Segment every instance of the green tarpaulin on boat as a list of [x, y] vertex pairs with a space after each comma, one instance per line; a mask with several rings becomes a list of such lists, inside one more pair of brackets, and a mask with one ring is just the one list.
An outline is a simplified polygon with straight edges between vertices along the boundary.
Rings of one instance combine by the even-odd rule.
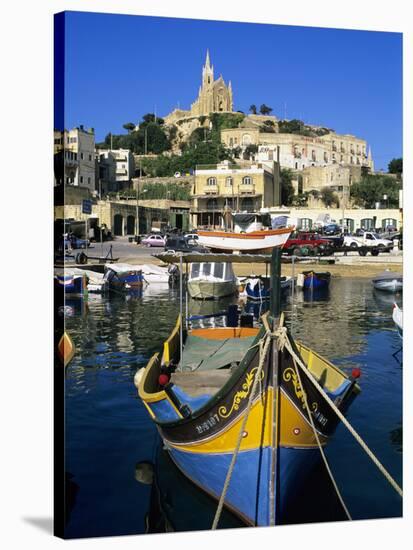
[[212, 370], [222, 368], [231, 364], [240, 362], [247, 351], [253, 344], [256, 337], [255, 336], [239, 338], [230, 338], [223, 340], [209, 340], [188, 334], [185, 344], [181, 366], [183, 371], [187, 370], [191, 371], [196, 370]]

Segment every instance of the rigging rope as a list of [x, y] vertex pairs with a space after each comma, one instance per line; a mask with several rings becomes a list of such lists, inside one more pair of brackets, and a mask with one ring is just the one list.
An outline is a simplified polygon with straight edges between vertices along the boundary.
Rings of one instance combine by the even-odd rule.
[[212, 530], [218, 529], [217, 528], [222, 511], [226, 495], [230, 482], [242, 441], [245, 428], [247, 422], [258, 383], [260, 379], [265, 359], [267, 355], [269, 345], [271, 341], [269, 333], [267, 332], [264, 338], [260, 340], [260, 358], [258, 367], [255, 376], [251, 392], [244, 415], [242, 423], [236, 445], [226, 477], [215, 515], [212, 526]]
[[287, 336], [286, 329], [282, 330], [281, 342], [281, 346], [286, 348], [294, 359], [300, 366], [304, 373], [323, 396], [324, 398], [342, 422], [379, 470], [400, 496], [403, 497], [403, 491], [394, 479], [369, 448], [365, 442], [348, 421], [310, 372], [299, 356], [295, 353]]

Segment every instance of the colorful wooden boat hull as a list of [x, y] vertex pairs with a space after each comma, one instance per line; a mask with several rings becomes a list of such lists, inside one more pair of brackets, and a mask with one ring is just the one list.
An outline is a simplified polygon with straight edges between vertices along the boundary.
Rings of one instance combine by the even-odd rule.
[[256, 231], [248, 233], [236, 233], [221, 231], [198, 231], [199, 243], [214, 250], [250, 252], [266, 252], [270, 251], [274, 248], [282, 248], [288, 239], [292, 229], [288, 228], [285, 229]]
[[[259, 381], [260, 392], [253, 401], [244, 430], [241, 434], [243, 418], [259, 365], [260, 353], [257, 345], [251, 346], [238, 366], [215, 394], [189, 396], [177, 385], [168, 385], [154, 392], [149, 390], [157, 387], [156, 380], [163, 366], [175, 361], [179, 338], [177, 326], [166, 344], [162, 358], [156, 353], [151, 359], [143, 373], [138, 374], [135, 382], [142, 400], [155, 423], [172, 458], [185, 475], [214, 498], [220, 498], [231, 459], [241, 435], [241, 444], [224, 504], [249, 525], [270, 525], [274, 520], [278, 523], [287, 498], [300, 492], [300, 475], [305, 476], [321, 455], [305, 404], [303, 389], [306, 394], [312, 417], [321, 445], [325, 445], [337, 426], [338, 420], [323, 396], [303, 372], [301, 376], [302, 388], [290, 354], [285, 349], [279, 353], [275, 347], [266, 357]], [[325, 376], [325, 391], [342, 410], [347, 407], [358, 390], [355, 382], [329, 363], [303, 346], [297, 346], [296, 351], [321, 377]], [[272, 384], [274, 357], [277, 357], [280, 386], [275, 391]], [[275, 493], [270, 491], [273, 463], [277, 464], [278, 483], [274, 481]], [[264, 328], [256, 337], [257, 344], [264, 334]], [[328, 375], [323, 374], [328, 368]]]

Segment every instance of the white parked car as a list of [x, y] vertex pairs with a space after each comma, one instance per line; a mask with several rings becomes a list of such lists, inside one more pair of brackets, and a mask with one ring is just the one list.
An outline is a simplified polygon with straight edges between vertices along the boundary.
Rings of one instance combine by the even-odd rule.
[[193, 245], [199, 244], [199, 236], [195, 233], [191, 234], [189, 234], [185, 235], [185, 239], [187, 240], [188, 244]]
[[358, 237], [350, 235], [345, 236], [344, 239], [343, 245], [351, 248], [355, 250], [366, 247], [371, 248], [372, 254], [377, 255], [381, 249], [389, 249], [393, 247], [393, 243], [391, 240], [382, 238], [377, 234], [372, 232], [366, 231], [362, 236]]

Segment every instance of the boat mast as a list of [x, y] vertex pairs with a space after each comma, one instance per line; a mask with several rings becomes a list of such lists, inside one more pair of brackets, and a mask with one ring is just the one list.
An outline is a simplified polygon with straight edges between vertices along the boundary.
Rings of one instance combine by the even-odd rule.
[[[270, 515], [269, 520], [269, 525], [276, 525], [278, 517], [279, 473], [279, 436], [280, 414], [280, 382], [279, 378], [280, 372], [280, 353], [277, 345], [277, 341], [275, 337], [272, 338], [272, 347], [271, 384], [273, 388], [272, 419], [272, 424], [271, 428], [272, 434], [271, 465], [269, 492]], [[281, 248], [274, 248], [272, 252], [271, 265], [271, 275], [270, 311], [272, 318], [272, 331], [274, 332], [280, 324], [281, 318], [281, 310], [280, 306], [281, 296], [280, 284], [281, 266]]]

